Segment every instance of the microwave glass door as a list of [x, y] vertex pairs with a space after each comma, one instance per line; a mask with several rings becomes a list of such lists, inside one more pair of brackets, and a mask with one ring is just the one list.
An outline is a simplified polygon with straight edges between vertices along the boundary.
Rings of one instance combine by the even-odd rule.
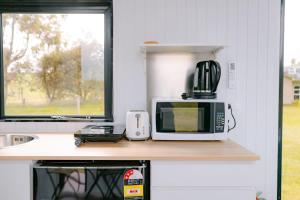
[[210, 125], [212, 120], [211, 117], [212, 104], [208, 103], [192, 102], [157, 102], [156, 119], [156, 127], [158, 132], [165, 132], [196, 133], [203, 132], [210, 133]]

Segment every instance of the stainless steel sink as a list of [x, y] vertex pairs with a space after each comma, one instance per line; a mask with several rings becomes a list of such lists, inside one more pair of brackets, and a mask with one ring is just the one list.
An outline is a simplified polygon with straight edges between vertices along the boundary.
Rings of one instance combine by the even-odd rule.
[[0, 148], [2, 148], [12, 146], [23, 144], [31, 141], [37, 138], [36, 136], [28, 135], [21, 135], [11, 134], [0, 134]]

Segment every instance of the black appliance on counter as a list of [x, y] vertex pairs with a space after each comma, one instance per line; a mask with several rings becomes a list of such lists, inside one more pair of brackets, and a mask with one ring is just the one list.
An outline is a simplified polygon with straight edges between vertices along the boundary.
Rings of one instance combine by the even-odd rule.
[[33, 200], [150, 200], [150, 168], [149, 161], [39, 161], [33, 168], [33, 183], [34, 187], [33, 196]]
[[75, 144], [78, 148], [82, 143], [89, 142], [117, 142], [122, 139], [123, 139], [125, 130], [125, 126], [119, 125], [114, 125], [110, 126], [106, 125], [88, 125], [83, 128], [79, 130], [74, 133]]
[[207, 61], [204, 61], [198, 62], [195, 71], [193, 75], [192, 88], [190, 92], [188, 93], [183, 93], [182, 96], [183, 99], [191, 98], [194, 99], [214, 99], [217, 97], [216, 92], [217, 88], [221, 75], [221, 68], [219, 63], [215, 61], [211, 60]]

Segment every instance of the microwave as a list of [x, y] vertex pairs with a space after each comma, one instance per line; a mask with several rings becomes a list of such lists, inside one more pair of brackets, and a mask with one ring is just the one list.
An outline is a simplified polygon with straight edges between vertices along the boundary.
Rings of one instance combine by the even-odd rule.
[[190, 99], [186, 100], [178, 99], [152, 99], [152, 139], [155, 140], [224, 140], [228, 137], [226, 113], [227, 107], [226, 103], [218, 100], [196, 99]]

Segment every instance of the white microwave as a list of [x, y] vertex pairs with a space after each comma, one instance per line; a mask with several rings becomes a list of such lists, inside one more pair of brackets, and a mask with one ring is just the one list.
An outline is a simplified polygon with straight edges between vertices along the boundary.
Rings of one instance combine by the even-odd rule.
[[152, 139], [155, 140], [224, 140], [228, 138], [227, 123], [227, 116], [226, 112], [227, 108], [227, 103], [218, 100], [196, 99], [185, 100], [179, 99], [152, 99]]

